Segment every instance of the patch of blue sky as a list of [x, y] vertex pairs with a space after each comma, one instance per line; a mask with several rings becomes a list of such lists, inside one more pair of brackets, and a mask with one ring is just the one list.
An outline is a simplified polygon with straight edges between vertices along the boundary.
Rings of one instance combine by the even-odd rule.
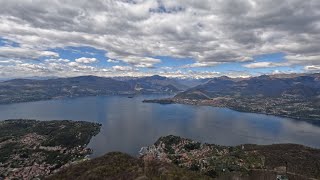
[[258, 55], [253, 57], [254, 61], [257, 62], [284, 62], [285, 60], [284, 55], [285, 57], [285, 53], [277, 52], [279, 53], [266, 54]]
[[19, 43], [6, 39], [2, 37], [0, 37], [0, 48], [1, 46], [16, 47], [20, 47]]
[[187, 10], [183, 7], [181, 6], [169, 7], [165, 7], [159, 0], [158, 2], [159, 4], [157, 8], [153, 8], [149, 9], [149, 12], [152, 13], [167, 13], [169, 14], [174, 13], [178, 13], [182, 11], [183, 11]]

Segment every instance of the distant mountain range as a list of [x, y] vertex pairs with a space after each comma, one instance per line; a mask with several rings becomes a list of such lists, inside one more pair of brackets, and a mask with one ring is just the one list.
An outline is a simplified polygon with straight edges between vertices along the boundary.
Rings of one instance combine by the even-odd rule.
[[119, 80], [110, 78], [91, 76], [79, 76], [79, 77], [44, 79], [16, 79], [0, 82], [0, 103], [11, 103], [33, 101], [50, 99], [70, 97], [96, 96], [101, 95], [122, 94], [126, 94], [130, 95], [134, 94], [161, 93], [176, 93], [189, 87], [180, 83], [174, 79], [158, 76], [145, 77]]
[[173, 93], [188, 89], [190, 87], [185, 85], [184, 85], [177, 80], [170, 78], [154, 75], [154, 76], [138, 78], [125, 81], [128, 82], [132, 87], [136, 87], [141, 88], [141, 92], [144, 93], [152, 93], [165, 92], [169, 92]]
[[283, 77], [269, 76], [265, 75], [257, 77], [242, 79], [234, 79], [224, 76], [212, 79], [206, 83], [192, 88], [184, 92], [177, 95], [176, 97], [186, 98], [205, 99], [224, 96], [247, 96], [270, 97], [296, 97], [305, 98], [316, 97], [320, 95], [320, 74], [313, 74], [309, 75], [306, 75], [290, 77]]
[[125, 82], [114, 80], [110, 78], [106, 78], [91, 76], [80, 76], [82, 77], [62, 78], [44, 80], [24, 79], [16, 79], [3, 82], [0, 83], [0, 103], [9, 103], [22, 102], [42, 100], [58, 98], [67, 97], [74, 97], [89, 96], [102, 95], [115, 94], [128, 93], [133, 92], [129, 84]]
[[240, 78], [234, 79], [224, 76], [216, 78], [213, 78], [206, 83], [199, 85], [177, 94], [174, 98], [151, 100], [146, 100], [143, 102], [152, 102], [168, 104], [169, 103], [177, 103], [199, 105], [206, 105], [218, 107], [227, 107], [239, 111], [252, 112], [276, 115], [300, 119], [305, 119], [320, 120], [320, 73], [315, 74], [310, 74], [276, 75], [265, 75], [257, 77], [247, 78]]

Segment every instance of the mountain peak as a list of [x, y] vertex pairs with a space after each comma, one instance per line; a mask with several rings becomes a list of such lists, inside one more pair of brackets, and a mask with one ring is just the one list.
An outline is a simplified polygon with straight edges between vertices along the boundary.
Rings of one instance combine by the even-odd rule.
[[154, 79], [159, 80], [165, 80], [166, 78], [166, 77], [158, 75], [155, 75], [148, 77]]

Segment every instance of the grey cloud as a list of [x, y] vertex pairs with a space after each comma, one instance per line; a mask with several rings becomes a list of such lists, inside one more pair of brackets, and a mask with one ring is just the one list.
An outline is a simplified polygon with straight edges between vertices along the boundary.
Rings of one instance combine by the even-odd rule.
[[[136, 67], [154, 67], [161, 60], [151, 57], [162, 56], [168, 56], [180, 58], [193, 58], [196, 62], [194, 67], [230, 62], [248, 62], [253, 61], [252, 57], [256, 55], [279, 52], [285, 53], [289, 56], [315, 57], [320, 55], [320, 1], [316, 0], [303, 1], [299, 0], [241, 0], [237, 1], [229, 0], [161, 0], [157, 1], [151, 0], [130, 1], [110, 0], [93, 0], [89, 1], [83, 0], [76, 1], [68, 0], [36, 1], [16, 0], [0, 1], [0, 36], [18, 43], [24, 48], [33, 51], [42, 51], [49, 48], [72, 46], [88, 46], [107, 51], [109, 58], [119, 60]], [[287, 58], [287, 65], [293, 65], [314, 66], [320, 64], [318, 59], [314, 60]], [[16, 56], [12, 53], [10, 57]]]
[[51, 51], [47, 51], [32, 49], [16, 47], [0, 47], [0, 57], [4, 58], [8, 58], [27, 59], [37, 59], [40, 57], [59, 57], [59, 54], [56, 53]]
[[197, 63], [189, 64], [182, 66], [182, 68], [186, 68], [201, 67], [210, 67], [215, 66], [222, 63], [217, 62], [205, 62], [203, 63], [199, 62], [195, 62]]

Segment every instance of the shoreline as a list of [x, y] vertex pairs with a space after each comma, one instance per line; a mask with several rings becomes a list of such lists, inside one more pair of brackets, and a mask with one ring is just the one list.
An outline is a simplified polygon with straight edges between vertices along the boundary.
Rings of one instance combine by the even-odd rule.
[[[153, 103], [165, 105], [168, 104], [179, 104], [195, 106], [205, 106], [217, 108], [226, 108], [237, 112], [248, 113], [260, 114], [262, 115], [273, 116], [282, 118], [286, 118], [291, 119], [296, 121], [300, 121], [307, 122], [314, 124], [319, 124], [320, 126], [320, 119], [312, 118], [304, 118], [286, 115], [280, 114], [267, 113], [255, 111], [249, 111], [243, 110], [228, 106], [217, 106], [199, 102], [199, 100], [194, 100], [186, 99], [188, 100], [186, 101], [183, 100], [187, 100], [185, 99], [181, 99], [177, 101], [177, 99], [172, 98], [169, 98], [165, 99], [146, 99], [141, 102], [146, 103]], [[180, 101], [185, 101], [183, 102], [182, 102]]]

